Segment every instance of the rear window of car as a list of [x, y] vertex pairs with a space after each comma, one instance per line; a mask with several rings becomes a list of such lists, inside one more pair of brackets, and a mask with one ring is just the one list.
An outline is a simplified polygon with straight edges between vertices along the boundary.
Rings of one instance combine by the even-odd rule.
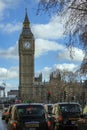
[[17, 110], [20, 116], [21, 116], [28, 115], [26, 116], [31, 115], [42, 115], [46, 112], [44, 112], [44, 107], [43, 106], [35, 105], [31, 105], [27, 106], [23, 106], [17, 108], [19, 109]]
[[73, 112], [71, 113], [75, 112], [73, 113], [77, 112], [81, 112], [81, 108], [80, 105], [76, 104], [60, 104], [60, 108], [62, 112]]

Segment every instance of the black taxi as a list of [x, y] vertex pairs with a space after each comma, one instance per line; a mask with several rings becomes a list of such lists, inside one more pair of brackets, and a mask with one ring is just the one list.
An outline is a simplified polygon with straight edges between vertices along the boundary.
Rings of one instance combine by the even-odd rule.
[[53, 106], [52, 115], [50, 119], [52, 125], [52, 129], [55, 130], [71, 129], [76, 130], [78, 127], [77, 122], [82, 112], [82, 108], [80, 104], [75, 102], [58, 102], [60, 103], [55, 103]]
[[49, 130], [50, 128], [50, 124], [45, 115], [45, 113], [44, 106], [41, 104], [34, 103], [26, 104], [22, 103], [24, 104], [17, 104], [13, 105], [11, 113], [11, 116], [8, 123], [8, 130]]

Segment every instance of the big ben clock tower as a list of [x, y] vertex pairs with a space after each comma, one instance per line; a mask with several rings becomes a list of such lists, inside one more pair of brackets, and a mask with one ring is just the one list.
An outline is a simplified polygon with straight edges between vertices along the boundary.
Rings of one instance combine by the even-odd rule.
[[30, 24], [27, 13], [27, 9], [25, 15], [25, 16], [23, 24], [22, 31], [19, 38], [19, 96], [20, 96], [22, 100], [29, 100], [33, 98], [33, 86], [32, 86], [34, 78], [34, 56], [35, 46], [34, 37], [32, 33], [30, 28]]

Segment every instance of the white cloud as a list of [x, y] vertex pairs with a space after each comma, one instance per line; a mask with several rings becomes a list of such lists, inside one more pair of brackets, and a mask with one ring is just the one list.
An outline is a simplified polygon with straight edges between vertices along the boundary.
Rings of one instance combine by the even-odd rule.
[[65, 49], [58, 53], [57, 58], [61, 60], [66, 60], [74, 62], [76, 61], [77, 62], [82, 62], [83, 58], [84, 58], [84, 54], [82, 50], [77, 48], [72, 48], [72, 59], [70, 56], [70, 51], [67, 49]]
[[42, 71], [41, 71], [43, 76], [43, 80], [48, 81], [49, 81], [49, 76], [52, 70], [52, 68], [50, 67], [44, 67]]
[[0, 48], [0, 57], [6, 58], [7, 59], [11, 58], [14, 59], [18, 59], [18, 44], [16, 42], [16, 45], [5, 50], [1, 50]]
[[8, 23], [6, 24], [0, 24], [0, 31], [1, 31], [8, 34], [21, 30], [22, 26], [22, 24], [20, 23]]
[[62, 71], [65, 70], [71, 71], [75, 72], [77, 70], [78, 66], [78, 65], [71, 63], [72, 64], [66, 63], [62, 63], [64, 64], [56, 64], [53, 66], [53, 70], [54, 70], [58, 69]]
[[2, 1], [4, 0], [1, 0], [0, 3], [0, 19], [4, 18], [3, 17], [3, 11], [5, 10], [6, 6], [4, 2]]
[[10, 79], [18, 79], [19, 75], [19, 68], [17, 67], [10, 67], [12, 68], [8, 69], [7, 74], [7, 78]]
[[5, 68], [0, 68], [0, 79], [3, 79], [3, 77], [6, 78], [7, 76], [7, 69]]
[[41, 39], [36, 39], [35, 44], [35, 56], [38, 57], [44, 54], [45, 54], [50, 51], [55, 51], [64, 49], [64, 46], [61, 45], [54, 41], [47, 40]]
[[6, 68], [0, 68], [0, 79], [8, 80], [11, 79], [18, 79], [19, 75], [19, 68], [17, 67], [12, 67], [8, 69]]
[[10, 0], [0, 0], [0, 19], [1, 21], [4, 17], [3, 18], [4, 14], [7, 15], [7, 11], [5, 14], [5, 10], [7, 9], [11, 9], [9, 8], [13, 9], [11, 8], [16, 8], [19, 4], [21, 1], [22, 0], [14, 0], [16, 1]]
[[[72, 48], [72, 53], [70, 53], [70, 50], [69, 50], [64, 46], [54, 41], [47, 40], [41, 39], [36, 39], [35, 44], [35, 55], [36, 57], [40, 57], [40, 56], [45, 54], [49, 52], [50, 51], [58, 51], [57, 58], [57, 59], [62, 61], [67, 60], [73, 62], [82, 62], [83, 58], [84, 58], [84, 54], [83, 50], [82, 50], [78, 48], [74, 48], [76, 47]], [[70, 57], [70, 54], [72, 54], [73, 58]]]
[[[18, 79], [19, 79], [19, 68], [18, 67], [12, 67], [8, 69], [7, 68], [0, 68], [0, 86], [5, 87], [5, 91], [7, 93], [9, 90], [18, 89], [18, 82], [19, 82]], [[3, 84], [3, 83], [5, 83]], [[6, 84], [4, 85], [4, 84]], [[6, 94], [7, 95], [7, 94]]]
[[40, 24], [34, 25], [32, 26], [32, 30], [35, 36], [35, 37], [39, 38], [37, 37], [44, 39], [42, 38], [47, 39], [58, 39], [64, 36], [63, 34], [64, 32], [63, 23], [61, 19], [59, 18], [61, 17], [55, 16], [54, 15], [48, 24]]
[[2, 1], [4, 0], [0, 0], [0, 12], [2, 12], [5, 8], [6, 7], [4, 2]]

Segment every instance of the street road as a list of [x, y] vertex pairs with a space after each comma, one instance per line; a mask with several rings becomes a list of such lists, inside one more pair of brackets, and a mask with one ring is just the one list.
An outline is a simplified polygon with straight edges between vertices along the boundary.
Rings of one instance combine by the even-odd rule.
[[1, 119], [1, 116], [2, 114], [0, 110], [0, 130], [7, 130], [7, 125], [4, 120]]
[[[7, 130], [7, 125], [5, 121], [3, 119], [2, 121], [2, 117], [1, 119], [2, 114], [0, 110], [0, 130]], [[83, 127], [78, 130], [87, 130], [87, 125]], [[73, 130], [74, 130], [74, 129], [73, 128]]]

